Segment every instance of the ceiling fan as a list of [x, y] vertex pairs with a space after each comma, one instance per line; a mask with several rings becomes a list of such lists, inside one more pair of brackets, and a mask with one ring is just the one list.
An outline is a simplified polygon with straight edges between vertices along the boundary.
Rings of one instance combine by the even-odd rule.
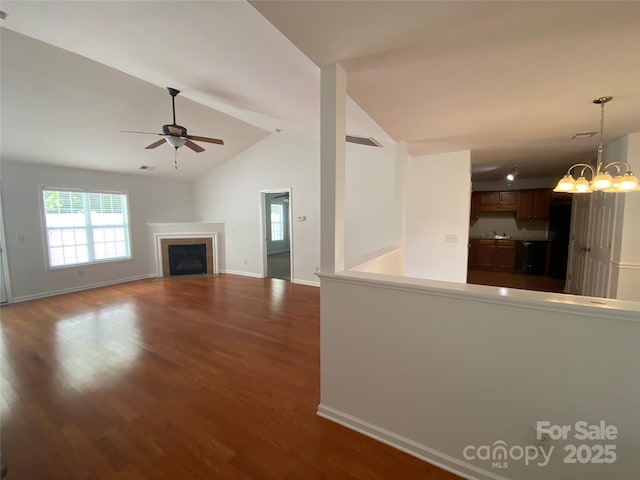
[[172, 98], [173, 123], [162, 126], [162, 133], [143, 132], [133, 131], [120, 131], [124, 133], [149, 134], [162, 136], [164, 138], [145, 147], [145, 149], [153, 149], [161, 145], [166, 142], [177, 151], [178, 148], [184, 145], [197, 153], [205, 151], [205, 149], [193, 142], [196, 141], [224, 145], [223, 140], [219, 139], [192, 135], [188, 135], [185, 127], [176, 124], [175, 109], [175, 98], [181, 91], [167, 86], [167, 89]]

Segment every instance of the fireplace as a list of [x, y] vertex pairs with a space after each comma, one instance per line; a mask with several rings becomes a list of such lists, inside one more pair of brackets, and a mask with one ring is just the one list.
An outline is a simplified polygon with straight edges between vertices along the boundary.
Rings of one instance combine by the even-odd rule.
[[186, 275], [201, 274], [218, 275], [217, 260], [217, 246], [216, 235], [199, 236], [193, 235], [177, 235], [166, 235], [156, 236], [159, 273], [159, 276], [165, 277], [177, 275]]
[[201, 244], [179, 245], [181, 244], [168, 245], [169, 270], [171, 275], [182, 275], [205, 274], [207, 273], [206, 243]]

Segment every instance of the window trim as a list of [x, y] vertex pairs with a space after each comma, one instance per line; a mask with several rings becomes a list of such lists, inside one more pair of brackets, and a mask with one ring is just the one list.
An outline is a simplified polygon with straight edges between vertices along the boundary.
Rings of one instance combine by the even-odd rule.
[[[110, 190], [97, 188], [93, 189], [88, 188], [68, 187], [45, 185], [39, 185], [38, 192], [38, 200], [40, 207], [40, 216], [41, 230], [43, 238], [45, 271], [55, 271], [102, 264], [118, 262], [127, 262], [134, 260], [133, 251], [133, 236], [131, 230], [131, 221], [129, 199], [129, 192], [126, 190]], [[46, 220], [46, 210], [44, 202], [44, 191], [61, 191], [81, 193], [113, 194], [124, 195], [126, 199], [126, 217], [127, 219], [126, 232], [128, 239], [129, 255], [125, 257], [102, 259], [65, 265], [53, 266], [50, 265], [48, 232]]]

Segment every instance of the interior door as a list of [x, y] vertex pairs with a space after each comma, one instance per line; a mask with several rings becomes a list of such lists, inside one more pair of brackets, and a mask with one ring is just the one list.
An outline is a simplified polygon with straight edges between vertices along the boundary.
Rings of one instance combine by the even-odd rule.
[[609, 288], [611, 252], [616, 206], [616, 200], [618, 196], [614, 193], [596, 192], [592, 194], [591, 209], [590, 234], [588, 242], [584, 281], [582, 292], [583, 295], [599, 297], [607, 297]]
[[573, 194], [573, 200], [569, 249], [569, 255], [565, 288], [565, 293], [581, 295], [583, 294], [584, 283], [586, 270], [586, 263], [589, 251], [588, 247], [590, 227], [590, 206], [593, 194]]

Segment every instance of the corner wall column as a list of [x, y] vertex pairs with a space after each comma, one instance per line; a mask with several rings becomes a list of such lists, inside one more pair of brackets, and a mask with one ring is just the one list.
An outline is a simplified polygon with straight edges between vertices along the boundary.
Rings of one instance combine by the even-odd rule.
[[321, 67], [321, 143], [320, 147], [321, 173], [321, 269], [322, 273], [334, 273], [344, 270], [344, 205], [345, 171], [346, 101], [346, 73], [340, 64], [335, 63]]

